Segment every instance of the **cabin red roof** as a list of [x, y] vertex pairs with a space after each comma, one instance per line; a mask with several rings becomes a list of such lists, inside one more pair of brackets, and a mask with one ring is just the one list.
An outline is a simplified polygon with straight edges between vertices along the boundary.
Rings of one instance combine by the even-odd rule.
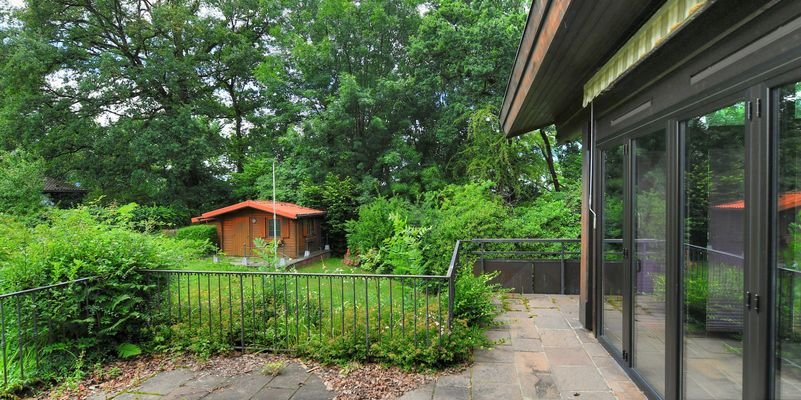
[[[782, 211], [801, 207], [801, 192], [787, 192], [779, 195], [778, 207], [778, 211]], [[744, 200], [737, 200], [739, 201], [730, 202], [715, 206], [718, 209], [744, 209], [745, 207]]]
[[192, 223], [203, 222], [212, 219], [218, 216], [246, 208], [250, 208], [266, 212], [271, 213], [275, 210], [276, 214], [287, 218], [296, 219], [313, 216], [320, 216], [325, 215], [324, 211], [309, 208], [286, 202], [275, 202], [275, 207], [273, 207], [273, 201], [267, 200], [248, 200], [239, 203], [204, 213], [198, 217], [192, 218]]

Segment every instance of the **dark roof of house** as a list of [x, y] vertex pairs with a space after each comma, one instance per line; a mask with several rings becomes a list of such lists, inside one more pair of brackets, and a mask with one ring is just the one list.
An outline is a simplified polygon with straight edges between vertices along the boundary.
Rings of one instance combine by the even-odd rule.
[[77, 184], [73, 184], [62, 181], [49, 177], [45, 177], [44, 184], [43, 193], [85, 193], [89, 191], [83, 188], [82, 188]]
[[286, 202], [275, 202], [267, 200], [249, 200], [207, 212], [198, 217], [192, 218], [193, 223], [208, 221], [218, 216], [243, 209], [249, 208], [270, 213], [274, 212], [278, 215], [288, 218], [295, 219], [306, 217], [321, 216], [325, 215], [325, 211], [318, 210]]

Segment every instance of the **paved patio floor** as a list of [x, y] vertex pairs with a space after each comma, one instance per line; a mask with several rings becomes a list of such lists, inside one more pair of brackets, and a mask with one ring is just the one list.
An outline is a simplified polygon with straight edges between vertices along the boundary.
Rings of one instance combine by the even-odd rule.
[[592, 335], [582, 327], [578, 319], [578, 296], [560, 295], [513, 295], [507, 303], [510, 309], [499, 318], [503, 325], [489, 332], [491, 339], [504, 339], [503, 343], [490, 350], [476, 351], [474, 365], [460, 375], [444, 377], [435, 382], [402, 396], [401, 400], [443, 400], [447, 399], [496, 400], [551, 399], [635, 400], [646, 399], [643, 394]]
[[328, 391], [319, 377], [296, 364], [289, 364], [275, 377], [265, 375], [258, 371], [232, 377], [219, 376], [205, 372], [194, 372], [188, 369], [179, 369], [158, 374], [137, 387], [116, 395], [98, 394], [89, 398], [89, 400], [201, 400], [241, 400], [258, 399], [281, 400], [321, 400], [333, 398], [335, 394]]

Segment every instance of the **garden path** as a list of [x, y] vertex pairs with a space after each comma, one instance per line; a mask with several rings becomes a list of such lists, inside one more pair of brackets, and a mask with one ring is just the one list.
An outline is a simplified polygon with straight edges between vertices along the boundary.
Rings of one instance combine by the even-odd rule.
[[308, 372], [298, 364], [290, 363], [285, 366], [277, 376], [269, 376], [257, 371], [231, 377], [226, 377], [204, 372], [194, 372], [188, 369], [178, 369], [161, 373], [151, 378], [136, 388], [111, 396], [101, 393], [89, 398], [89, 400], [201, 400], [240, 400], [259, 399], [282, 400], [316, 400], [333, 399], [334, 393], [328, 391], [320, 378], [312, 372]]

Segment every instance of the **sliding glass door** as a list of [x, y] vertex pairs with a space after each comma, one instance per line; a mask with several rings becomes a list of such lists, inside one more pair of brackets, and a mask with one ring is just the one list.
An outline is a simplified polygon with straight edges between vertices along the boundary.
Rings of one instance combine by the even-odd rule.
[[684, 134], [682, 184], [683, 205], [682, 250], [682, 379], [685, 399], [742, 399], [743, 378], [744, 290], [745, 265], [744, 242], [746, 214], [745, 188], [746, 128], [746, 104], [744, 100], [689, 119], [681, 123]]
[[632, 249], [633, 279], [632, 367], [647, 383], [660, 397], [665, 395], [666, 303], [667, 273], [666, 264], [666, 244], [667, 200], [666, 183], [667, 175], [666, 130], [660, 130], [632, 140], [632, 176], [633, 245]]
[[776, 286], [775, 295], [775, 362], [775, 396], [780, 399], [801, 399], [801, 81], [780, 86], [772, 91], [774, 114], [771, 123], [777, 143], [776, 150], [776, 192], [773, 196], [773, 233], [775, 258], [773, 274]]
[[601, 263], [601, 276], [602, 298], [601, 306], [602, 338], [621, 357], [625, 358], [624, 349], [624, 329], [627, 324], [624, 312], [625, 292], [626, 283], [625, 274], [628, 269], [625, 267], [624, 242], [623, 238], [624, 228], [625, 158], [625, 146], [619, 145], [603, 152], [603, 225]]

